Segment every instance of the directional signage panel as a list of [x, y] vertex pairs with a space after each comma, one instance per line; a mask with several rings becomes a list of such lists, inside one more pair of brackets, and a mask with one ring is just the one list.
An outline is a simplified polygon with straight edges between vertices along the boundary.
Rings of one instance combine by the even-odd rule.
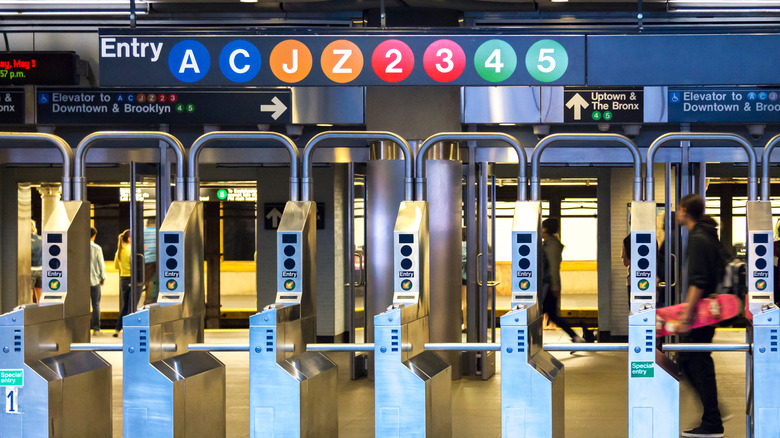
[[668, 94], [669, 122], [744, 123], [775, 123], [780, 122], [780, 89], [734, 88], [670, 88]]
[[5, 89], [7, 90], [0, 90], [0, 124], [25, 124], [25, 95], [23, 89], [15, 90]]
[[46, 124], [218, 124], [288, 124], [292, 122], [291, 93], [290, 89], [266, 90], [219, 91], [189, 91], [178, 89], [56, 89], [38, 88], [37, 93], [37, 123]]
[[779, 84], [780, 57], [768, 55], [767, 47], [780, 47], [780, 34], [689, 34], [685, 35], [593, 35], [587, 37], [587, 77], [589, 86], [664, 86], [752, 84]]
[[[264, 226], [264, 230], [277, 230], [282, 217], [285, 205], [284, 203], [266, 203], [263, 208]], [[318, 203], [315, 205], [317, 206], [316, 227], [318, 229], [325, 229], [325, 224], [324, 220], [325, 208], [324, 203]], [[219, 193], [217, 197], [219, 199]]]
[[564, 123], [642, 123], [644, 110], [643, 89], [639, 88], [633, 89], [609, 89], [575, 88], [566, 87], [564, 91]]
[[557, 36], [465, 34], [460, 28], [439, 34], [387, 33], [382, 34], [326, 33], [275, 34], [235, 33], [228, 35], [197, 33], [172, 33], [164, 34], [114, 29], [100, 30], [99, 47], [100, 80], [102, 86], [292, 86], [439, 85], [585, 85], [585, 36]]

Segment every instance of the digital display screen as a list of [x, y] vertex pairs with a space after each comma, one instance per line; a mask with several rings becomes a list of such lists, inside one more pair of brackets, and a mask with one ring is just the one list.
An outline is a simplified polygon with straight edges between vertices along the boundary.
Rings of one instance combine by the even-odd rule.
[[167, 233], [163, 235], [163, 240], [165, 244], [178, 244], [180, 240], [179, 239], [179, 235], [177, 234], [171, 234]]
[[651, 234], [645, 233], [639, 233], [641, 234], [636, 234], [636, 242], [639, 243], [643, 243], [647, 244], [651, 243]]
[[80, 57], [74, 52], [2, 52], [0, 56], [0, 73], [0, 84], [5, 85], [79, 85], [78, 61]]
[[48, 234], [47, 241], [49, 243], [62, 243], [62, 234]]
[[287, 244], [296, 244], [298, 240], [297, 238], [297, 234], [282, 234], [282, 243]]
[[518, 244], [525, 243], [532, 243], [532, 234], [526, 233], [521, 233], [517, 234], [517, 242]]
[[754, 234], [753, 242], [757, 244], [764, 244], [769, 242], [769, 238], [768, 234], [762, 234], [764, 233], [760, 234]]
[[414, 243], [414, 235], [412, 234], [399, 234], [399, 243], [404, 244], [410, 244]]

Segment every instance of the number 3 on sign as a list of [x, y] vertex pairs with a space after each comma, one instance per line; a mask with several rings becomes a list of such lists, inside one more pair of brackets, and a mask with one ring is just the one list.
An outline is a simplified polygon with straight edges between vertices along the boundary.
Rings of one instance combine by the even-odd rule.
[[564, 47], [556, 41], [547, 39], [538, 41], [531, 46], [526, 55], [526, 67], [530, 75], [538, 81], [547, 83], [555, 81], [561, 78], [565, 73], [568, 67], [568, 56]]
[[8, 414], [19, 414], [18, 399], [18, 387], [6, 387], [6, 405], [5, 412]]

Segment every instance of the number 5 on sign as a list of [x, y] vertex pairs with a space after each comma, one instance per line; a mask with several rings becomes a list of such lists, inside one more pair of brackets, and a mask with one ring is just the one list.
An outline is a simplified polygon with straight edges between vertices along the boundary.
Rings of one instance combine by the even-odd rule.
[[18, 387], [6, 387], [6, 395], [5, 412], [8, 414], [19, 414], [18, 399]]
[[547, 83], [555, 81], [561, 78], [568, 68], [568, 56], [564, 47], [556, 41], [547, 39], [538, 41], [531, 46], [527, 51], [525, 61], [527, 70], [532, 77], [538, 81]]

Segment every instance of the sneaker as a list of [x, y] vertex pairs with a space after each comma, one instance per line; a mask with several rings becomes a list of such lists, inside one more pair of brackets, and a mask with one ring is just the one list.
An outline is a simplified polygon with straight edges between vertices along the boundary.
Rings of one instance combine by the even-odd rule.
[[93, 332], [94, 335], [100, 335], [102, 334], [102, 330], [98, 329], [94, 329]]
[[683, 432], [681, 437], [706, 438], [720, 438], [724, 437], [724, 432], [723, 434], [722, 427], [720, 430], [716, 430], [702, 426], [689, 430]]

